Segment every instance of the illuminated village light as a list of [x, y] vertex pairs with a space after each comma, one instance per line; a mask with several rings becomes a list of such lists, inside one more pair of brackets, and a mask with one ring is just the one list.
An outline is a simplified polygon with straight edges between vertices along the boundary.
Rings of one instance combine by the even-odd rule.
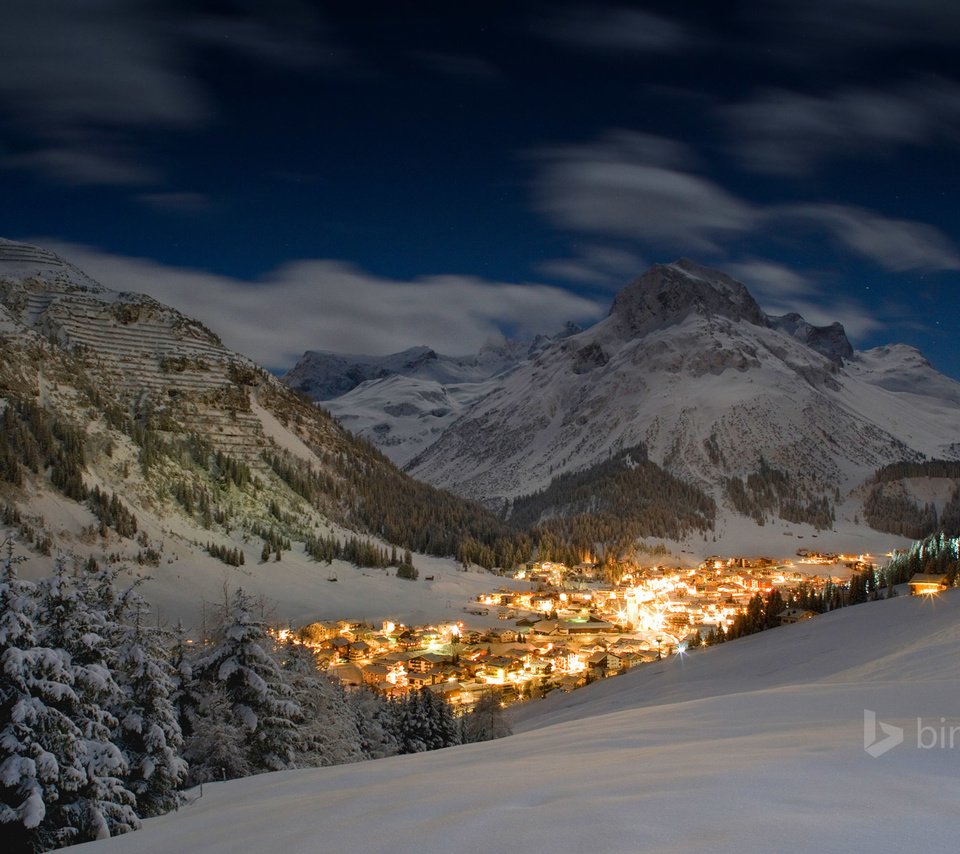
[[[494, 655], [489, 648], [475, 653], [469, 642], [458, 655], [465, 636], [462, 622], [412, 627], [409, 632], [393, 621], [383, 620], [383, 637], [375, 637], [373, 627], [343, 622], [339, 627], [341, 645], [324, 656], [325, 663], [348, 657], [342, 641], [351, 641], [350, 659], [360, 665], [364, 681], [395, 697], [428, 682], [467, 684], [466, 693], [478, 691], [470, 682], [505, 687], [504, 706], [527, 693], [525, 686], [541, 684], [545, 689], [578, 687], [584, 683], [586, 672], [607, 676], [655, 658], [684, 657], [690, 652], [687, 636], [714, 627], [728, 627], [752, 595], [781, 582], [788, 587], [800, 577], [784, 574], [783, 565], [738, 559], [725, 562], [715, 575], [712, 560], [694, 569], [652, 568], [610, 584], [595, 578], [586, 590], [582, 578], [556, 563], [551, 566], [556, 580], [524, 591], [500, 590], [479, 595], [471, 601], [496, 605], [502, 614], [508, 609], [527, 612], [528, 638], [524, 629], [493, 629], [486, 643], [525, 643], [527, 650], [508, 648]], [[428, 650], [448, 655], [443, 661], [436, 655], [430, 663], [416, 662], [409, 677], [402, 663], [382, 656], [395, 655], [398, 646], [411, 657]], [[368, 657], [353, 649], [354, 641], [366, 641], [371, 653]], [[560, 619], [538, 621], [540, 613], [559, 612]], [[814, 575], [814, 587], [828, 583], [827, 577]], [[335, 632], [332, 628], [322, 636], [328, 647]], [[274, 630], [275, 636], [290, 636], [289, 630]], [[463, 609], [481, 616], [488, 612], [469, 608]], [[536, 579], [540, 571], [532, 566], [529, 574]], [[376, 666], [367, 674], [362, 662]], [[405, 632], [401, 638], [390, 637], [396, 632]], [[302, 642], [296, 633], [290, 639]]]

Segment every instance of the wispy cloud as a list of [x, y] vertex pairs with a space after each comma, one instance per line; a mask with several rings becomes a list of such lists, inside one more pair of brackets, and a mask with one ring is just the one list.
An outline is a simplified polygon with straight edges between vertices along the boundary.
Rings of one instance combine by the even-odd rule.
[[589, 244], [580, 248], [576, 257], [548, 259], [537, 266], [538, 271], [545, 275], [580, 284], [592, 285], [610, 289], [616, 289], [621, 287], [644, 271], [647, 265], [643, 258], [633, 251], [602, 245]]
[[692, 46], [694, 39], [684, 26], [673, 20], [626, 5], [604, 6], [590, 5], [570, 5], [556, 9], [536, 22], [534, 28], [537, 33], [559, 43], [582, 50], [610, 53], [657, 53], [677, 51]]
[[539, 166], [533, 185], [534, 206], [557, 226], [570, 231], [613, 239], [632, 239], [644, 247], [725, 255], [720, 243], [746, 235], [761, 236], [780, 232], [785, 222], [798, 223], [815, 234], [824, 235], [846, 250], [871, 261], [889, 271], [960, 269], [960, 251], [944, 233], [929, 224], [886, 216], [864, 208], [842, 204], [796, 202], [760, 205], [740, 198], [692, 170], [696, 160], [686, 147], [662, 138], [619, 131], [589, 143], [541, 150], [533, 154]]
[[955, 45], [960, 37], [960, 6], [951, 0], [809, 0], [800, 4], [794, 0], [754, 0], [744, 12], [774, 27], [784, 37], [797, 44], [799, 49], [808, 54], [841, 49], [848, 51], [905, 46], [930, 45]]
[[216, 21], [192, 11], [189, 5], [162, 8], [152, 3], [111, 0], [78, 3], [73, 0], [5, 0], [0, 28], [0, 103], [11, 117], [25, 154], [10, 143], [0, 166], [37, 171], [54, 182], [67, 184], [148, 185], [162, 180], [156, 168], [144, 162], [134, 134], [146, 128], [167, 131], [201, 126], [214, 116], [213, 99], [193, 71], [196, 50], [212, 45], [274, 64], [316, 64], [331, 53], [316, 48], [323, 31], [310, 23], [317, 17], [308, 4], [293, 2], [270, 4], [225, 4]]
[[886, 152], [907, 144], [921, 144], [960, 136], [960, 85], [941, 78], [929, 78], [888, 89], [848, 88], [823, 96], [774, 89], [766, 90], [750, 100], [721, 108], [718, 112], [736, 138], [735, 152], [744, 167], [752, 171], [792, 175], [809, 173], [828, 159], [868, 152]]
[[306, 260], [288, 264], [252, 283], [195, 270], [166, 266], [149, 259], [116, 256], [88, 246], [38, 239], [106, 286], [118, 290], [146, 293], [200, 320], [220, 335], [225, 344], [272, 369], [290, 368], [306, 349], [383, 354], [425, 344], [452, 355], [473, 352], [505, 329], [530, 333], [554, 333], [567, 321], [592, 321], [607, 311], [607, 305], [543, 284], [494, 282], [470, 276], [446, 275], [403, 281], [376, 276], [338, 260]]
[[724, 269], [735, 277], [752, 286], [755, 293], [767, 299], [775, 300], [805, 298], [818, 293], [819, 289], [810, 278], [778, 263], [754, 258], [747, 260], [726, 264]]
[[97, 186], [122, 186], [151, 184], [159, 180], [159, 173], [149, 166], [140, 163], [127, 147], [94, 145], [92, 137], [75, 140], [71, 145], [51, 145], [32, 151], [0, 157], [0, 166], [11, 169], [22, 169], [40, 173], [53, 182], [76, 186], [92, 185]]
[[753, 225], [757, 216], [750, 205], [728, 193], [712, 181], [682, 168], [695, 161], [691, 152], [679, 143], [655, 136], [620, 131], [611, 133], [593, 143], [540, 150], [533, 155], [541, 164], [534, 186], [534, 203], [538, 210], [562, 227], [584, 232], [662, 242], [681, 249], [698, 250], [715, 248], [715, 238], [720, 234], [744, 231]]
[[823, 229], [844, 247], [890, 271], [901, 272], [914, 270], [927, 271], [954, 270], [960, 269], [960, 252], [950, 239], [938, 229], [925, 223], [885, 217], [867, 209], [836, 204], [795, 204], [772, 209], [769, 214], [770, 220], [799, 219]]

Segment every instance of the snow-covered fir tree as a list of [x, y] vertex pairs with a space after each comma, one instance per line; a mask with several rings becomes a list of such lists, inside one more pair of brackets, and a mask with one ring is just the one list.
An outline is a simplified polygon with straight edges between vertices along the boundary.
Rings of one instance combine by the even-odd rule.
[[399, 718], [399, 736], [402, 753], [413, 753], [439, 749], [461, 743], [460, 728], [448, 703], [428, 688], [424, 687], [406, 697], [401, 703]]
[[361, 739], [352, 709], [348, 706], [343, 688], [317, 669], [315, 657], [310, 648], [291, 642], [284, 645], [282, 652], [284, 672], [300, 710], [298, 725], [301, 741], [296, 758], [297, 766], [303, 767], [352, 763], [365, 758], [361, 748]]
[[224, 683], [215, 682], [206, 684], [204, 693], [198, 695], [198, 705], [192, 710], [190, 734], [185, 739], [183, 757], [189, 765], [187, 781], [189, 785], [240, 778], [256, 773], [248, 758], [247, 742], [248, 734], [244, 726], [238, 723]]
[[169, 636], [162, 629], [145, 625], [146, 605], [136, 591], [130, 591], [123, 601], [127, 621], [120, 624], [120, 635], [116, 650], [116, 678], [122, 690], [120, 704], [114, 711], [119, 723], [118, 741], [128, 764], [127, 784], [136, 796], [137, 812], [142, 817], [160, 815], [178, 806], [181, 801], [179, 790], [185, 779], [187, 767], [180, 755], [183, 743], [177, 711], [171, 699], [174, 685], [169, 657]]
[[111, 616], [99, 607], [100, 595], [86, 577], [68, 575], [66, 559], [58, 558], [52, 575], [39, 581], [36, 616], [39, 645], [64, 652], [68, 657], [72, 678], [72, 696], [65, 696], [60, 707], [81, 732], [81, 759], [86, 777], [76, 789], [60, 790], [57, 800], [57, 825], [60, 844], [103, 838], [138, 828], [140, 823], [135, 807], [135, 797], [126, 784], [128, 765], [114, 738], [119, 722], [109, 709], [121, 706], [122, 692], [112, 675], [115, 653], [109, 645], [109, 637], [115, 634]]
[[78, 702], [72, 688], [73, 674], [69, 657], [65, 652], [38, 645], [35, 631], [36, 591], [34, 585], [17, 578], [13, 557], [8, 553], [3, 562], [0, 580], [0, 719], [3, 723], [0, 729], [0, 829], [5, 851], [19, 852], [56, 847], [68, 843], [75, 835], [69, 826], [64, 827], [60, 801], [68, 803], [86, 782], [84, 736], [63, 709], [71, 709]]
[[285, 679], [279, 663], [272, 652], [273, 642], [263, 621], [255, 616], [253, 600], [239, 588], [229, 602], [220, 628], [215, 639], [194, 664], [193, 675], [204, 686], [222, 685], [230, 704], [230, 715], [234, 724], [246, 732], [246, 759], [253, 772], [279, 770], [294, 767], [295, 756], [301, 745], [296, 720], [302, 714]]
[[492, 691], [487, 691], [480, 699], [471, 712], [462, 718], [462, 737], [464, 743], [473, 743], [491, 740], [507, 736], [512, 734], [510, 727], [504, 717], [498, 695]]
[[392, 702], [367, 687], [362, 687], [347, 694], [347, 703], [353, 715], [360, 739], [360, 748], [365, 758], [374, 759], [395, 755], [400, 752], [399, 725], [400, 704]]

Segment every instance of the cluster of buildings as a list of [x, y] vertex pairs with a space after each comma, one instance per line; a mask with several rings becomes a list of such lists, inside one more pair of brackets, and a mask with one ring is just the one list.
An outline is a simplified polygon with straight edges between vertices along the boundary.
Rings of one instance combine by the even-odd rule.
[[[785, 600], [789, 590], [805, 584], [815, 589], [839, 578], [801, 573], [792, 566], [764, 559], [713, 558], [695, 568], [637, 567], [625, 573], [615, 585], [600, 581], [596, 568], [586, 565], [571, 568], [550, 562], [528, 564], [517, 576], [529, 582], [528, 590], [501, 589], [483, 594], [464, 608], [464, 620], [427, 626], [406, 626], [387, 621], [377, 626], [349, 621], [314, 623], [297, 633], [299, 640], [313, 648], [321, 664], [346, 685], [364, 685], [393, 698], [424, 687], [441, 695], [456, 706], [470, 708], [485, 691], [497, 690], [504, 703], [541, 695], [556, 688], [570, 690], [594, 679], [614, 675], [640, 664], [695, 647], [720, 627], [726, 628], [754, 595], [781, 589]], [[783, 611], [782, 622], [795, 622], [813, 615], [795, 608]]]
[[[569, 628], [565, 621], [544, 619], [534, 616], [482, 630], [468, 628], [461, 622], [411, 627], [386, 622], [378, 626], [354, 622], [314, 623], [297, 633], [299, 640], [313, 648], [320, 665], [347, 686], [366, 686], [394, 699], [424, 687], [439, 694], [456, 706], [470, 709], [486, 691], [496, 690], [504, 704], [541, 695], [558, 687], [568, 691], [595, 678], [611, 675], [658, 656], [656, 645], [629, 636], [605, 620], [577, 618]], [[661, 638], [660, 655], [668, 654], [667, 638]], [[288, 631], [278, 633], [283, 640]]]

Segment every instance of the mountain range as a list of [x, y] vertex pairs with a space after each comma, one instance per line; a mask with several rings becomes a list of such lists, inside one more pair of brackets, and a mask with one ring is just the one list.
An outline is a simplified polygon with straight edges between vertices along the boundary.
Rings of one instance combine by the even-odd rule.
[[398, 465], [403, 465], [428, 446], [465, 411], [495, 387], [493, 380], [538, 355], [552, 343], [583, 331], [577, 325], [569, 323], [555, 336], [539, 335], [528, 341], [499, 340], [490, 342], [475, 355], [458, 357], [439, 354], [429, 347], [421, 346], [385, 356], [337, 354], [327, 351], [308, 351], [282, 379], [288, 385], [320, 403], [351, 431], [370, 440]]
[[[856, 352], [840, 323], [815, 327], [796, 314], [768, 316], [743, 284], [720, 272], [685, 259], [653, 267], [617, 293], [607, 317], [590, 328], [544, 342], [532, 353], [515, 352], [499, 373], [477, 378], [425, 376], [420, 361], [389, 357], [364, 360], [385, 370], [322, 402], [342, 423], [369, 439], [415, 477], [503, 510], [547, 489], [563, 474], [587, 472], [634, 447], [667, 472], [701, 489], [717, 502], [719, 515], [817, 522], [817, 528], [833, 527], [816, 508], [827, 507], [834, 518], [841, 503], [852, 525], [860, 515], [865, 483], [880, 467], [903, 460], [960, 459], [960, 384], [936, 371], [915, 348], [897, 344]], [[284, 380], [307, 391], [312, 384], [309, 353]], [[325, 356], [324, 395], [339, 387], [333, 356]], [[436, 357], [430, 362], [448, 364], [450, 357]], [[344, 355], [344, 366], [358, 361]]]
[[[388, 357], [309, 353], [283, 381], [223, 346], [214, 331], [146, 295], [109, 290], [46, 249], [0, 240], [0, 506], [6, 522], [38, 553], [64, 550], [85, 559], [125, 561], [159, 589], [151, 597], [175, 610], [215, 595], [226, 575], [285, 602], [286, 613], [308, 615], [371, 607], [359, 578], [317, 593], [318, 562], [332, 561], [330, 577], [357, 563], [388, 573], [393, 547], [492, 568], [540, 555], [569, 560], [588, 554], [614, 559], [637, 540], [661, 539], [698, 552], [784, 550], [782, 534], [807, 538], [833, 530], [856, 550], [897, 545], [897, 539], [865, 540], [871, 525], [894, 536], [920, 537], [939, 522], [960, 518], [960, 384], [935, 372], [916, 349], [896, 345], [856, 352], [839, 324], [815, 328], [796, 315], [767, 316], [742, 284], [687, 260], [655, 267], [619, 292], [607, 317], [586, 331], [572, 326], [528, 342], [494, 342], [474, 357], [449, 357], [421, 347]], [[389, 587], [411, 614], [420, 611], [421, 593]], [[435, 571], [438, 593], [454, 564], [439, 562]], [[320, 408], [288, 385], [325, 397]]]

